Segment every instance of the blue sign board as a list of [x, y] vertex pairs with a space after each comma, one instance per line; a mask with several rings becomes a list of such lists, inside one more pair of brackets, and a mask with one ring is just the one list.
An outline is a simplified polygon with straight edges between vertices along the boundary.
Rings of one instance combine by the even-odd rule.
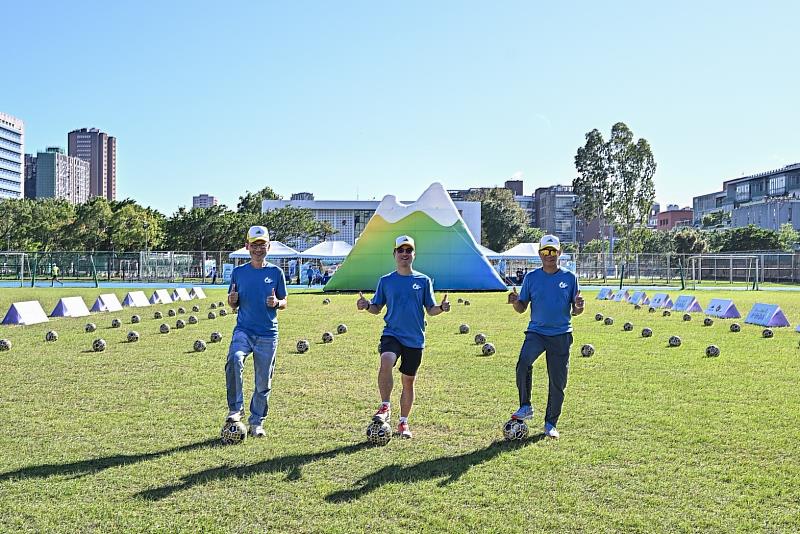
[[615, 293], [615, 294], [612, 300], [616, 302], [627, 302], [629, 295], [628, 291], [626, 290], [620, 290]]
[[778, 305], [755, 303], [745, 319], [746, 323], [754, 324], [764, 326], [770, 326], [781, 327], [790, 325], [788, 320]]
[[711, 316], [721, 318], [739, 318], [742, 316], [731, 299], [712, 299], [704, 311], [705, 314]]
[[602, 288], [599, 292], [597, 296], [597, 300], [605, 300], [609, 299], [612, 293], [612, 289], [605, 287], [607, 288]]
[[635, 291], [629, 299], [629, 303], [634, 304], [638, 304], [640, 305], [649, 303], [649, 299], [644, 291]]
[[702, 312], [702, 308], [694, 296], [688, 295], [683, 295], [678, 298], [675, 302], [673, 310], [677, 311], [692, 312]]
[[656, 308], [665, 308], [669, 309], [672, 308], [673, 304], [668, 294], [664, 293], [658, 293], [653, 296], [649, 306]]

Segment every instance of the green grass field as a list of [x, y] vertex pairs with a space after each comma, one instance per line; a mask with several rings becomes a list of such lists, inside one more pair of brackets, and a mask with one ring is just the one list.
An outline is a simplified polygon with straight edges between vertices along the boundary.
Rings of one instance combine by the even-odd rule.
[[[0, 327], [0, 337], [12, 340], [13, 349], [0, 355], [0, 530], [48, 532], [101, 531], [164, 531], [377, 532], [398, 531], [725, 532], [738, 531], [795, 532], [800, 530], [800, 394], [800, 335], [791, 328], [777, 329], [774, 339], [762, 339], [760, 326], [744, 325], [741, 333], [729, 333], [729, 319], [704, 328], [701, 314], [684, 323], [678, 313], [666, 318], [626, 304], [596, 301], [587, 293], [587, 313], [576, 319], [570, 378], [558, 441], [540, 439], [547, 384], [544, 357], [535, 364], [533, 437], [521, 443], [504, 443], [500, 429], [518, 403], [513, 373], [527, 318], [514, 313], [502, 294], [450, 294], [452, 313], [428, 319], [428, 345], [419, 378], [417, 400], [410, 422], [416, 437], [410, 441], [394, 439], [383, 449], [365, 445], [364, 428], [377, 405], [376, 370], [381, 318], [355, 310], [355, 295], [332, 295], [327, 307], [318, 293], [289, 295], [289, 308], [280, 315], [281, 338], [266, 438], [226, 447], [217, 444], [226, 409], [223, 367], [235, 315], [208, 321], [209, 303], [225, 299], [223, 290], [212, 290], [201, 304], [200, 324], [160, 336], [158, 326], [176, 319], [153, 320], [153, 312], [179, 305], [161, 306], [74, 319], [59, 319], [29, 327]], [[755, 301], [779, 304], [791, 321], [800, 321], [800, 294], [777, 292], [701, 292], [696, 293], [703, 305], [712, 297], [733, 297], [744, 315]], [[2, 289], [0, 311], [15, 301], [38, 299], [49, 314], [59, 296], [82, 295], [90, 306], [99, 290], [96, 289]], [[202, 353], [192, 353], [192, 342], [221, 330], [225, 339]], [[483, 358], [472, 337], [482, 331], [497, 348], [497, 355]], [[323, 346], [320, 334], [346, 322], [350, 331]], [[91, 341], [100, 336], [109, 343], [105, 353], [90, 352]], [[704, 358], [705, 347], [713, 342], [723, 350], [720, 358]], [[305, 355], [294, 353], [295, 342], [305, 337], [312, 345]], [[597, 354], [583, 359], [578, 351], [583, 343], [593, 343]], [[667, 348], [667, 338], [674, 333], [684, 338], [681, 348]], [[596, 311], [615, 318], [613, 327], [594, 321]], [[52, 328], [60, 334], [57, 343], [45, 343], [43, 335]], [[141, 334], [138, 344], [124, 341], [130, 328]], [[245, 376], [248, 398], [253, 381], [250, 359]], [[645, 325], [655, 330], [652, 339], [639, 337]], [[99, 325], [96, 333], [83, 332], [88, 320]], [[471, 325], [470, 335], [457, 334], [461, 322]], [[122, 328], [109, 328], [112, 316], [122, 319]], [[142, 324], [130, 325], [133, 312], [142, 315]], [[634, 322], [634, 332], [622, 332], [624, 321]], [[456, 304], [457, 298], [469, 298], [471, 307]]]

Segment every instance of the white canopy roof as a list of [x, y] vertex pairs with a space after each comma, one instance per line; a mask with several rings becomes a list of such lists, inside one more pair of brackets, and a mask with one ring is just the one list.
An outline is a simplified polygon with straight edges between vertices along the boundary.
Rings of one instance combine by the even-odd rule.
[[[289, 258], [298, 256], [299, 253], [295, 250], [278, 241], [270, 241], [270, 251], [269, 249], [267, 256], [273, 258]], [[246, 248], [242, 248], [229, 254], [229, 258], [234, 259], [250, 259], [250, 254]]]
[[344, 241], [325, 241], [313, 246], [299, 254], [300, 258], [311, 259], [316, 259], [345, 258], [350, 252], [353, 246]]
[[539, 248], [539, 243], [521, 243], [498, 255], [503, 259], [518, 260], [540, 260], [538, 252]]
[[478, 249], [490, 260], [496, 260], [503, 259], [502, 255], [490, 249], [479, 244], [477, 244]]

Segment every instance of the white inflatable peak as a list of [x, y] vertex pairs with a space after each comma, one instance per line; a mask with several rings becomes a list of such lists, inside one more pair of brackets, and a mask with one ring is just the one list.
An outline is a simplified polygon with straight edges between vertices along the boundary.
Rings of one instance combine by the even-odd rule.
[[380, 215], [386, 222], [395, 223], [418, 211], [422, 211], [442, 226], [449, 227], [456, 223], [461, 218], [453, 202], [441, 183], [435, 181], [423, 193], [416, 202], [405, 204], [399, 203], [394, 195], [387, 195], [383, 198], [376, 211], [376, 215]]

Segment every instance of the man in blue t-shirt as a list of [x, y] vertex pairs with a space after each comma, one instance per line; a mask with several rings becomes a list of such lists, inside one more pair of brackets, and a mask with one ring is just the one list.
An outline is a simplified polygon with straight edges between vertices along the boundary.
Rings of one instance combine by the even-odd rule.
[[244, 413], [243, 404], [243, 373], [245, 357], [252, 352], [255, 371], [255, 385], [250, 405], [250, 434], [256, 437], [265, 437], [263, 423], [267, 415], [278, 340], [277, 310], [287, 308], [287, 294], [284, 273], [279, 267], [265, 261], [270, 244], [268, 230], [262, 226], [253, 226], [248, 230], [246, 247], [250, 253], [251, 261], [233, 269], [227, 303], [234, 308], [238, 308], [237, 323], [233, 333], [225, 367], [228, 409], [227, 421], [240, 421]]
[[577, 316], [584, 312], [584, 303], [575, 274], [560, 267], [558, 261], [561, 251], [559, 238], [546, 234], [540, 241], [539, 253], [543, 266], [525, 275], [520, 293], [514, 287], [507, 300], [519, 314], [524, 313], [531, 303], [531, 319], [527, 328], [516, 369], [516, 378], [520, 407], [511, 417], [521, 420], [531, 419], [534, 413], [531, 404], [532, 376], [533, 363], [545, 351], [549, 379], [548, 400], [545, 415], [544, 434], [549, 437], [558, 438], [557, 423], [561, 413], [567, 381], [570, 348], [573, 339], [570, 315]]
[[381, 277], [371, 302], [361, 294], [357, 302], [357, 310], [366, 310], [377, 316], [386, 304], [385, 326], [379, 344], [380, 364], [378, 376], [378, 385], [382, 403], [373, 418], [374, 421], [389, 423], [391, 413], [390, 398], [393, 387], [392, 370], [398, 359], [402, 360], [399, 369], [403, 388], [400, 400], [401, 410], [397, 433], [404, 438], [412, 438], [408, 423], [408, 419], [413, 405], [416, 374], [421, 362], [425, 339], [425, 326], [424, 311], [433, 316], [450, 311], [450, 304], [446, 293], [438, 306], [435, 302], [432, 282], [429, 277], [413, 270], [412, 265], [415, 255], [415, 243], [412, 237], [405, 235], [396, 238], [393, 253], [397, 270]]

